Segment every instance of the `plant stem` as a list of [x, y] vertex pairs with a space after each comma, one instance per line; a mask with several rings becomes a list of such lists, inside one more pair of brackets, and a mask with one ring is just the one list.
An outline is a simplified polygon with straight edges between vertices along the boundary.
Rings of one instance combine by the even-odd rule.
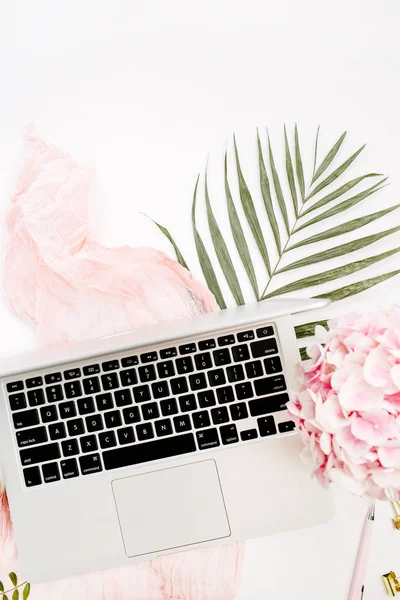
[[22, 583], [21, 583], [14, 587], [8, 590], [0, 592], [1, 596], [2, 597], [3, 597], [8, 594], [15, 591], [16, 589], [26, 585], [29, 582], [25, 581]]

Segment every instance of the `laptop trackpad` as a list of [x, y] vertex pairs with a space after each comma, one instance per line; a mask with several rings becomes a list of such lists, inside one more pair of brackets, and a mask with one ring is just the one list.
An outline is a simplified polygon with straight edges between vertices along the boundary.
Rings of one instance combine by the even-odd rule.
[[216, 464], [214, 460], [206, 460], [177, 467], [168, 468], [114, 480], [112, 484], [126, 555], [130, 557], [172, 549], [176, 549], [198, 543], [230, 536], [230, 529]]

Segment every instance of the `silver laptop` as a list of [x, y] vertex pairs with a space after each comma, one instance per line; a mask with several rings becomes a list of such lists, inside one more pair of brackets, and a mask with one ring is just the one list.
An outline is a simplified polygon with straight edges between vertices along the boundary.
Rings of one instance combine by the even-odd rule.
[[323, 300], [275, 300], [161, 325], [129, 333], [18, 357], [2, 365], [0, 409], [0, 458], [9, 500], [23, 577], [35, 583], [123, 565], [183, 550], [208, 547], [322, 523], [334, 515], [330, 497], [310, 477], [299, 456], [302, 446], [286, 407], [293, 384], [293, 371], [299, 357], [291, 314], [325, 305]]

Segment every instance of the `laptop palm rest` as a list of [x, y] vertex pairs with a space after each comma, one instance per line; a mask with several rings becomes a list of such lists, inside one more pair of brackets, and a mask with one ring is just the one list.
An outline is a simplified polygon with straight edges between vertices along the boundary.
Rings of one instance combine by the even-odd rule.
[[203, 542], [229, 537], [231, 533], [215, 460], [206, 460], [181, 466], [163, 469], [114, 480], [112, 485], [126, 556], [131, 557], [180, 548]]

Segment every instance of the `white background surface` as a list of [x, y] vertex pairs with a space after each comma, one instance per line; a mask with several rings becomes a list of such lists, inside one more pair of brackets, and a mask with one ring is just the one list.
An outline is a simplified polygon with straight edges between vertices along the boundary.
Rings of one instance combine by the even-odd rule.
[[[210, 157], [210, 189], [217, 193], [225, 143], [235, 130], [241, 143], [244, 165], [254, 165], [254, 128], [268, 126], [273, 137], [282, 140], [281, 125], [299, 123], [302, 137], [311, 149], [317, 124], [324, 126], [321, 141], [327, 148], [345, 128], [350, 132], [346, 155], [367, 141], [369, 145], [363, 161], [363, 172], [369, 168], [391, 175], [391, 186], [370, 202], [371, 211], [400, 200], [399, 139], [400, 130], [398, 77], [400, 66], [398, 27], [400, 12], [398, 0], [340, 0], [218, 1], [87, 0], [0, 2], [0, 186], [1, 222], [8, 204], [23, 151], [22, 127], [33, 120], [39, 132], [77, 159], [96, 166], [100, 194], [92, 207], [93, 229], [98, 240], [110, 245], [153, 245], [170, 253], [169, 245], [140, 212], [146, 212], [171, 229], [193, 270], [198, 274], [190, 229], [190, 202], [195, 178]], [[324, 527], [248, 542], [239, 600], [278, 599], [345, 600], [364, 514], [364, 504], [339, 492], [336, 519]], [[389, 506], [380, 506], [366, 585], [365, 600], [386, 598], [380, 578], [382, 572], [400, 568], [400, 533], [392, 530]], [[0, 310], [3, 355], [35, 345], [33, 332], [10, 314], [3, 300]], [[394, 280], [363, 298], [368, 302], [395, 297], [399, 282]], [[217, 204], [214, 211], [222, 217], [223, 210]], [[399, 263], [395, 257], [386, 270]]]

